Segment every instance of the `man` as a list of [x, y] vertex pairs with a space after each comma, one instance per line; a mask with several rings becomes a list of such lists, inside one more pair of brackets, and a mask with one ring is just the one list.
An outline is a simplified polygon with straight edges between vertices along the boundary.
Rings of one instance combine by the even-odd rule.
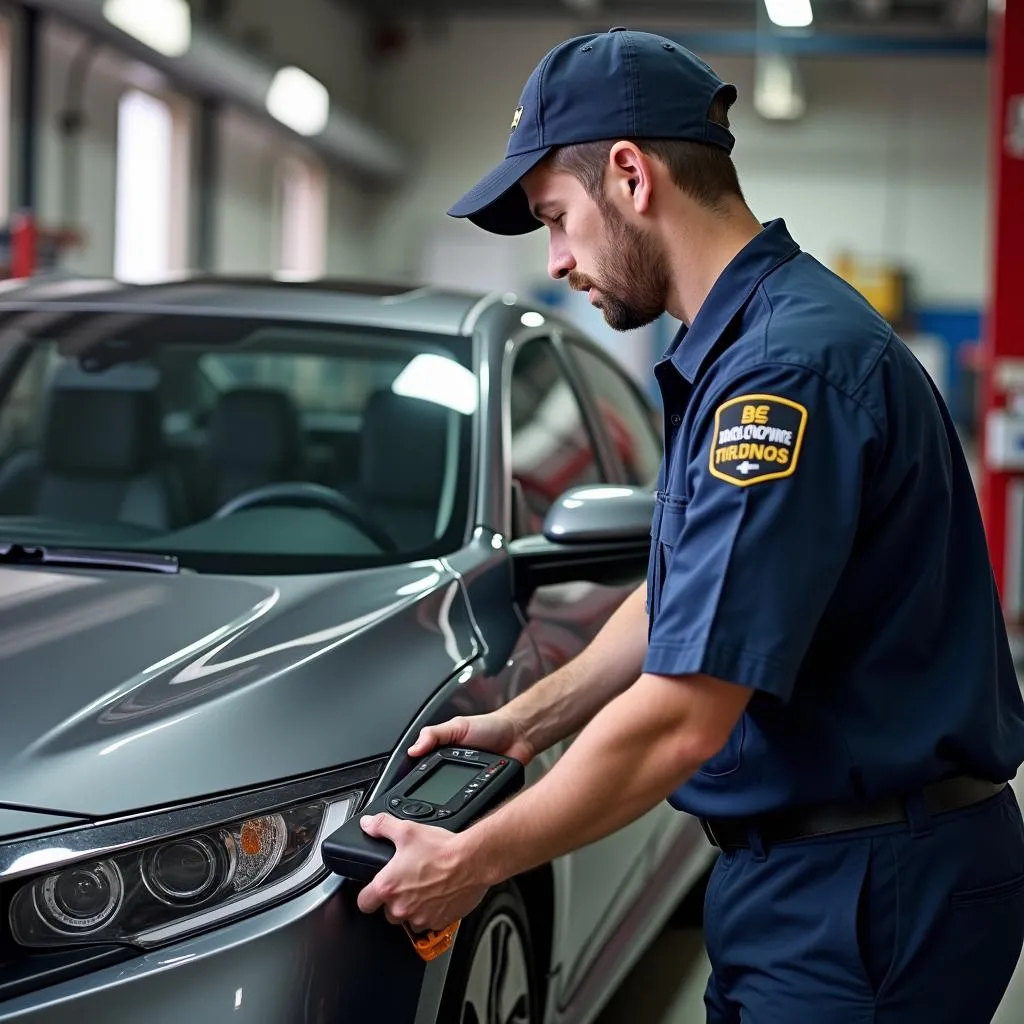
[[636, 329], [668, 311], [685, 325], [655, 370], [665, 403], [666, 437], [647, 583], [623, 604], [585, 653], [498, 712], [428, 728], [409, 752], [418, 757], [437, 744], [467, 744], [524, 758], [583, 728], [548, 775], [460, 836], [383, 815], [364, 822], [365, 831], [396, 842], [395, 859], [360, 896], [360, 907], [436, 929], [473, 910], [489, 886], [614, 832], [664, 800], [703, 819], [709, 839], [722, 847], [707, 893], [705, 930], [712, 971], [705, 998], [710, 1021], [766, 1024], [990, 1021], [1024, 942], [1024, 825], [1008, 781], [1024, 759], [1024, 713], [968, 468], [946, 408], [910, 352], [860, 296], [799, 248], [780, 219], [761, 226], [745, 204], [732, 164], [728, 111], [737, 94], [691, 53], [662, 37], [616, 29], [567, 41], [549, 53], [530, 77], [514, 114], [506, 159], [450, 211], [494, 232], [515, 235], [545, 225], [550, 233], [549, 273], [588, 294], [614, 329]]

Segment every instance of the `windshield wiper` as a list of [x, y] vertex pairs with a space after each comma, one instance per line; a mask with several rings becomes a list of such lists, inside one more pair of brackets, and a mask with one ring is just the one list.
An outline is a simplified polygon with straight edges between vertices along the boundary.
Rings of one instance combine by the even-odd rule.
[[0, 541], [0, 564], [30, 565], [39, 564], [58, 566], [87, 566], [97, 568], [128, 569], [176, 574], [179, 570], [178, 558], [158, 553], [98, 550], [79, 548], [65, 548]]

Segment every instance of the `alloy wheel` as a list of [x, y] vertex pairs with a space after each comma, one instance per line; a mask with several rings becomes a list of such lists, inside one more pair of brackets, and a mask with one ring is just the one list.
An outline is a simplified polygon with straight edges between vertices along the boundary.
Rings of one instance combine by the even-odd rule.
[[488, 921], [476, 945], [465, 990], [460, 1024], [532, 1024], [531, 1013], [530, 973], [524, 941], [516, 922], [508, 913], [500, 912]]

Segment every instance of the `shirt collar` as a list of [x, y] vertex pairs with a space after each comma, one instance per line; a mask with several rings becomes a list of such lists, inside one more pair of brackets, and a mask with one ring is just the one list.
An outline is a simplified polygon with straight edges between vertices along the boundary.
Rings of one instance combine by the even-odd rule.
[[670, 361], [688, 382], [693, 382], [704, 360], [734, 317], [741, 311], [762, 280], [784, 262], [801, 251], [789, 232], [782, 218], [764, 223], [763, 228], [733, 259], [719, 276], [691, 324], [681, 326], [665, 354], [664, 359]]

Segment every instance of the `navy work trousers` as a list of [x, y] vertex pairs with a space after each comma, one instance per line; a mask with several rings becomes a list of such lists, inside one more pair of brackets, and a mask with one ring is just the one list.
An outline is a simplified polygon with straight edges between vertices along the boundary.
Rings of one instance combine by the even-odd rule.
[[929, 818], [920, 799], [908, 802], [909, 823], [766, 847], [755, 835], [751, 848], [722, 852], [716, 864], [705, 897], [705, 936], [712, 972], [704, 998], [711, 1024], [989, 1024], [1014, 972], [1024, 941], [1024, 825], [1015, 795], [1009, 786], [999, 794], [969, 808]]

